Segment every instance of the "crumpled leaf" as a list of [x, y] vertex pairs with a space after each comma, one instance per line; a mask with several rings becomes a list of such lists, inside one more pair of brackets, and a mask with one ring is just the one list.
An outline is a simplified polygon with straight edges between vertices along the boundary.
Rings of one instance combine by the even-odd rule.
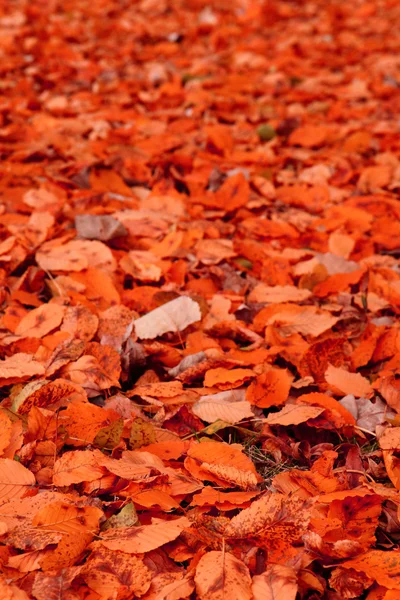
[[394, 418], [395, 415], [379, 397], [375, 397], [373, 401], [366, 398], [356, 398], [350, 394], [338, 401], [343, 406], [353, 415], [356, 420], [357, 426], [368, 431], [376, 432], [376, 427], [382, 424], [388, 419]]

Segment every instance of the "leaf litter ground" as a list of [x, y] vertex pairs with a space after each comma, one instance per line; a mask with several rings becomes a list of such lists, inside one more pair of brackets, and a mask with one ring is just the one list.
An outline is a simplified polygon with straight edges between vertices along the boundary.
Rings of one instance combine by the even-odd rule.
[[399, 38], [393, 26], [400, 19], [397, 0], [284, 2], [179, 0], [27, 2], [1, 2], [2, 90], [0, 132], [1, 405], [0, 410], [0, 597], [9, 600], [155, 600], [204, 599], [305, 600], [355, 598], [394, 600], [400, 597], [400, 382], [400, 281]]

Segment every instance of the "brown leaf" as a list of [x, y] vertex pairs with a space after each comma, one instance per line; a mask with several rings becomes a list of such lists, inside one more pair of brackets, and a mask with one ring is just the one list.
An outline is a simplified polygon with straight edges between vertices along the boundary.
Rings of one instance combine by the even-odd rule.
[[127, 231], [121, 222], [109, 215], [99, 215], [84, 214], [75, 216], [75, 229], [76, 227], [78, 237], [91, 240], [99, 240], [103, 242], [127, 235]]

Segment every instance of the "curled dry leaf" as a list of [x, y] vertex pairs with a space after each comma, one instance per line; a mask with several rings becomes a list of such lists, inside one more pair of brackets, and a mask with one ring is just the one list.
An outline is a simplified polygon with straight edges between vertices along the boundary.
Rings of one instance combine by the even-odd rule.
[[381, 399], [377, 397], [372, 401], [366, 398], [355, 398], [354, 395], [347, 395], [338, 402], [347, 409], [355, 418], [357, 426], [368, 431], [376, 432], [376, 428], [388, 419], [394, 418], [395, 415]]
[[214, 369], [210, 369], [205, 373], [204, 383], [206, 387], [216, 387], [223, 390], [228, 389], [237, 388], [243, 385], [247, 381], [255, 377], [254, 372], [250, 369], [239, 368], [230, 370], [230, 369], [219, 367]]
[[13, 399], [12, 410], [21, 414], [29, 413], [33, 406], [46, 408], [50, 406], [59, 407], [67, 404], [72, 401], [86, 401], [86, 395], [82, 387], [64, 379], [60, 378], [52, 381], [44, 379], [35, 381], [27, 384]]
[[340, 594], [342, 598], [348, 599], [353, 598], [358, 598], [363, 594], [365, 589], [369, 588], [375, 580], [366, 577], [364, 573], [360, 573], [353, 569], [346, 568], [344, 569], [339, 567], [334, 569], [329, 580], [330, 586]]

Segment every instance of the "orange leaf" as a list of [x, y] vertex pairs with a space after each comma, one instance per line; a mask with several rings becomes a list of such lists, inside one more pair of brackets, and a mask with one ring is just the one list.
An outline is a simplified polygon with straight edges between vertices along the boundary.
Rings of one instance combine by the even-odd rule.
[[326, 141], [329, 135], [329, 129], [323, 126], [311, 125], [307, 125], [295, 129], [289, 138], [289, 143], [292, 145], [296, 145], [301, 146], [307, 148], [317, 147], [323, 145]]
[[329, 365], [325, 373], [325, 380], [333, 390], [339, 389], [344, 395], [352, 394], [357, 397], [367, 397], [371, 395], [373, 391], [372, 387], [367, 379], [358, 373], [351, 373], [342, 368]]
[[223, 390], [227, 390], [239, 387], [243, 385], [243, 383], [255, 377], [253, 370], [241, 368], [231, 370], [219, 367], [214, 369], [210, 369], [205, 373], [204, 384], [207, 387], [216, 387]]
[[249, 296], [249, 302], [271, 303], [292, 302], [300, 302], [307, 299], [311, 295], [311, 291], [304, 289], [299, 289], [294, 286], [268, 286], [264, 284], [258, 284], [252, 291]]
[[199, 401], [193, 404], [191, 409], [193, 413], [204, 421], [212, 423], [218, 420], [233, 424], [237, 423], [246, 418], [250, 418], [254, 416], [249, 403], [245, 398], [245, 390], [233, 390], [210, 395], [201, 396]]
[[298, 587], [296, 573], [292, 567], [277, 564], [275, 565], [270, 565], [265, 572], [260, 575], [253, 576], [252, 589], [254, 600], [295, 600]]
[[247, 390], [246, 398], [251, 404], [261, 408], [267, 408], [273, 406], [279, 406], [285, 403], [288, 397], [291, 385], [292, 379], [287, 370], [282, 370], [271, 368], [266, 372], [259, 375], [255, 381], [251, 383]]
[[142, 317], [134, 321], [134, 329], [139, 339], [153, 339], [167, 332], [175, 332], [182, 331], [191, 324], [201, 319], [201, 314], [199, 305], [187, 296], [182, 296], [159, 307]]
[[106, 470], [99, 465], [99, 455], [102, 456], [101, 452], [98, 454], [92, 451], [87, 450], [85, 451], [77, 451], [67, 452], [55, 462], [54, 469], [54, 475], [53, 480], [55, 485], [62, 487], [82, 482], [93, 481], [102, 477]]
[[65, 307], [52, 303], [50, 304], [44, 304], [32, 310], [23, 317], [16, 329], [15, 333], [20, 336], [41, 338], [60, 325], [64, 315]]
[[355, 425], [355, 419], [351, 413], [335, 399], [325, 394], [315, 392], [315, 393], [306, 394], [298, 397], [296, 402], [300, 404], [308, 404], [314, 406], [319, 406], [339, 414], [341, 418], [337, 418], [334, 413], [332, 417], [335, 421], [335, 426], [340, 427], [344, 425]]
[[36, 253], [36, 260], [38, 264], [42, 269], [50, 271], [82, 271], [91, 267], [103, 269], [111, 273], [115, 268], [115, 261], [110, 249], [100, 241], [74, 240], [58, 246], [54, 246], [52, 242], [48, 242], [42, 245], [40, 249]]
[[0, 458], [0, 504], [3, 504], [11, 499], [18, 498], [23, 498], [28, 495], [33, 495], [33, 487], [36, 482], [35, 478], [32, 472], [30, 471], [20, 463], [6, 458]]
[[223, 600], [229, 596], [235, 598], [242, 600], [251, 600], [252, 598], [250, 573], [246, 565], [232, 554], [220, 551], [210, 551], [201, 558], [196, 569], [195, 578], [197, 597], [201, 600]]
[[44, 375], [45, 370], [42, 364], [34, 360], [32, 355], [24, 353], [17, 353], [12, 356], [0, 361], [0, 381], [2, 385], [6, 385], [31, 378], [35, 375]]
[[91, 340], [96, 333], [99, 321], [98, 317], [91, 312], [86, 306], [71, 306], [66, 309], [62, 325], [61, 330], [70, 333], [72, 337], [82, 340], [86, 342]]
[[164, 521], [156, 519], [152, 524], [137, 527], [119, 528], [115, 530], [111, 529], [102, 533], [102, 539], [98, 542], [94, 542], [93, 547], [103, 546], [114, 551], [121, 551], [130, 554], [136, 554], [144, 552], [148, 552], [176, 539], [185, 528], [189, 526], [189, 520], [185, 517], [181, 517], [170, 521]]
[[237, 446], [216, 442], [210, 442], [207, 441], [194, 445], [189, 449], [185, 461], [185, 467], [191, 474], [199, 479], [203, 479], [215, 482], [224, 487], [231, 487], [234, 485], [247, 490], [255, 489], [258, 479], [256, 469], [251, 461]]
[[400, 590], [400, 554], [397, 550], [391, 551], [371, 550], [366, 553], [358, 557], [345, 561], [341, 566], [346, 569], [353, 569], [364, 574], [372, 580], [383, 586], [391, 590]]
[[[256, 539], [258, 543], [267, 548], [269, 552], [269, 558], [273, 563], [293, 551], [295, 546], [307, 530], [311, 515], [312, 501], [276, 493], [265, 493], [262, 497], [254, 501], [249, 508], [244, 509], [237, 515], [232, 518], [225, 528], [224, 535], [229, 538], [238, 539], [246, 539], [251, 538]], [[271, 555], [275, 558], [273, 562]]]
[[270, 425], [284, 425], [282, 426], [296, 425], [303, 423], [320, 415], [325, 410], [322, 408], [310, 406], [288, 405], [283, 408], [283, 409], [276, 413], [272, 413], [267, 417], [266, 422]]

